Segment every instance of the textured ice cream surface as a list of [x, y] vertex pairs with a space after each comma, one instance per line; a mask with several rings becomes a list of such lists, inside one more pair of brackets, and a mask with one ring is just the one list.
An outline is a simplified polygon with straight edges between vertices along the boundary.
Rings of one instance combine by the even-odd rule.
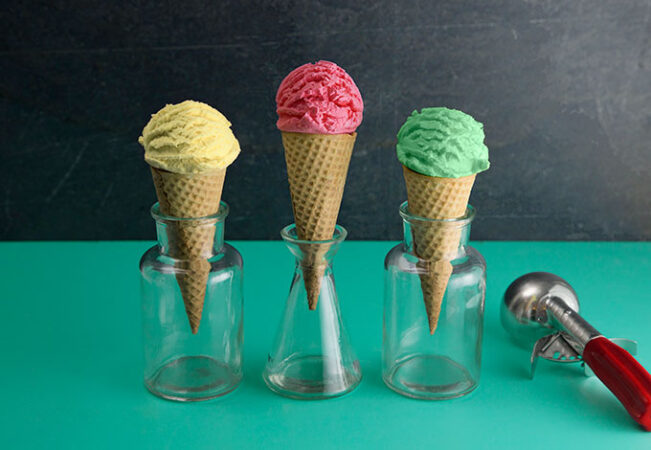
[[209, 173], [224, 169], [236, 159], [240, 151], [239, 143], [232, 132], [230, 122], [218, 111], [205, 103], [189, 100], [176, 104], [169, 104], [153, 115], [145, 127], [139, 140], [145, 151], [145, 161], [153, 167], [175, 173], [186, 174]]
[[399, 160], [403, 165], [416, 172], [429, 176], [449, 178], [458, 178], [478, 173], [489, 168], [488, 149], [484, 143], [484, 136], [483, 125], [468, 114], [457, 110], [440, 107], [424, 108], [419, 112], [414, 110], [398, 132], [397, 155]]
[[363, 102], [360, 92], [353, 80], [346, 71], [334, 63], [327, 61], [320, 61], [314, 64], [309, 63], [294, 69], [280, 84], [276, 97], [278, 119], [277, 126], [281, 131], [314, 134], [341, 134], [354, 132], [361, 123], [363, 114]]

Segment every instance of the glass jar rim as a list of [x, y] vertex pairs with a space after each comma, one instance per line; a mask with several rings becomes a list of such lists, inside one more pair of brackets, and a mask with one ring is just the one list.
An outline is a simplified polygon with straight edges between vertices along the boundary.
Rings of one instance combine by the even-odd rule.
[[336, 224], [332, 239], [326, 240], [318, 240], [314, 241], [304, 240], [298, 239], [296, 232], [296, 227], [295, 222], [283, 228], [280, 233], [282, 238], [286, 241], [291, 243], [298, 244], [333, 244], [342, 242], [347, 236], [348, 232], [344, 227]]
[[399, 211], [403, 219], [409, 221], [415, 221], [435, 223], [441, 223], [457, 225], [463, 227], [469, 224], [474, 219], [476, 212], [475, 208], [472, 205], [468, 204], [464, 215], [458, 218], [442, 219], [434, 219], [418, 216], [410, 213], [408, 209], [408, 201], [404, 201], [400, 206]]
[[154, 203], [150, 209], [150, 214], [156, 221], [173, 222], [207, 221], [214, 221], [219, 222], [224, 220], [229, 213], [229, 206], [226, 202], [222, 200], [219, 207], [217, 213], [211, 215], [200, 217], [177, 217], [164, 214], [160, 211], [160, 207], [159, 202]]

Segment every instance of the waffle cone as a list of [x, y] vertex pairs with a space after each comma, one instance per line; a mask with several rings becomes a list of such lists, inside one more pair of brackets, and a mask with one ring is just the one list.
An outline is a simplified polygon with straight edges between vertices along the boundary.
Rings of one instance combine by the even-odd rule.
[[[415, 251], [420, 260], [418, 265], [421, 270], [420, 277], [422, 291], [429, 323], [430, 333], [433, 334], [436, 329], [446, 288], [453, 269], [451, 262], [457, 252], [462, 232], [461, 228], [442, 222], [415, 221], [412, 226]], [[403, 171], [407, 189], [409, 212], [414, 215], [431, 219], [455, 219], [465, 215], [469, 197], [476, 175], [457, 178], [446, 178], [426, 176], [415, 172], [404, 166]]]
[[[170, 256], [179, 260], [177, 266], [180, 270], [176, 277], [180, 289], [193, 335], [197, 333], [201, 319], [207, 282], [211, 267], [207, 259], [211, 254], [214, 241], [215, 227], [193, 221], [175, 221], [168, 224], [169, 250]], [[151, 169], [161, 213], [177, 218], [197, 218], [216, 214], [219, 209], [223, 184], [226, 170], [208, 174], [193, 175], [173, 173], [152, 167]]]
[[[328, 135], [282, 132], [290, 191], [295, 222], [299, 239], [309, 241], [329, 240], [333, 237], [341, 202], [349, 164], [357, 133]], [[324, 245], [307, 244], [303, 246], [304, 257], [301, 263], [310, 310], [316, 309], [323, 275], [327, 265], [324, 258], [328, 248]]]

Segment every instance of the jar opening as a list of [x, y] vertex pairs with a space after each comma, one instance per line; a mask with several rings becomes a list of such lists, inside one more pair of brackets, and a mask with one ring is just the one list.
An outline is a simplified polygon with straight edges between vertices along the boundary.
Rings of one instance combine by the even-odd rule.
[[468, 204], [464, 215], [458, 218], [446, 219], [432, 219], [411, 214], [408, 208], [408, 201], [406, 201], [401, 204], [399, 211], [404, 220], [411, 222], [425, 222], [455, 225], [460, 227], [464, 227], [470, 223], [474, 218], [476, 211], [472, 205]]
[[342, 242], [346, 238], [347, 234], [347, 230], [343, 227], [336, 224], [332, 239], [326, 240], [311, 241], [307, 240], [303, 240], [299, 239], [297, 234], [296, 225], [293, 223], [281, 229], [281, 237], [286, 241], [291, 243], [300, 244], [333, 244]]
[[229, 205], [224, 201], [220, 201], [220, 206], [218, 212], [212, 215], [201, 217], [184, 218], [166, 215], [161, 212], [159, 202], [156, 202], [150, 209], [151, 216], [158, 222], [179, 222], [202, 221], [208, 221], [221, 222], [226, 218], [229, 212]]

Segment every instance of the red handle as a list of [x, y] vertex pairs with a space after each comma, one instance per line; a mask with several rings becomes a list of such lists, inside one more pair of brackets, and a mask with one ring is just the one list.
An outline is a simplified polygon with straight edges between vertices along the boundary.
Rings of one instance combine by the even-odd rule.
[[591, 368], [597, 376], [621, 402], [633, 419], [648, 431], [651, 431], [651, 376], [633, 357], [630, 353], [603, 337], [598, 337], [589, 341], [585, 347], [583, 354], [583, 359]]

